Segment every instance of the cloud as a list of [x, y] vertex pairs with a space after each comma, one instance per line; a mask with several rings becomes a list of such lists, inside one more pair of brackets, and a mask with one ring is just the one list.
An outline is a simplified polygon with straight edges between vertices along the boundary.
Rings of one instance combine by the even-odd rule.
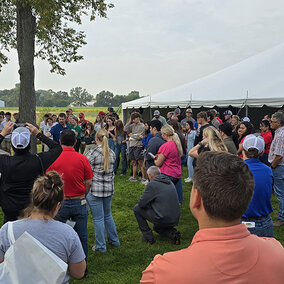
[[[67, 75], [63, 77], [55, 74], [50, 74], [48, 64], [36, 60], [36, 88], [69, 90], [73, 87], [80, 86], [89, 90], [93, 95], [104, 89], [109, 90], [117, 94], [126, 94], [133, 90], [138, 90], [143, 95], [153, 94], [188, 82], [221, 69], [278, 44], [283, 42], [282, 31], [284, 27], [284, 1], [278, 0], [267, 1], [263, 0], [165, 0], [161, 1], [145, 0], [114, 0], [115, 7], [108, 12], [108, 19], [98, 19], [90, 24], [86, 19], [80, 29], [86, 30], [88, 45], [82, 48], [80, 52], [84, 55], [85, 61], [66, 65]], [[12, 53], [13, 60], [0, 75], [0, 88], [12, 88], [17, 81], [17, 66], [15, 53]]]

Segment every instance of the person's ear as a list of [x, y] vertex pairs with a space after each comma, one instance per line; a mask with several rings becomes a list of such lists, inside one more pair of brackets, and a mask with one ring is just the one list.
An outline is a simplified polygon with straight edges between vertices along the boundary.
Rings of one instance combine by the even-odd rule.
[[192, 188], [193, 193], [192, 194], [191, 199], [192, 197], [191, 206], [194, 209], [200, 209], [202, 203], [202, 199], [200, 191], [198, 189]]

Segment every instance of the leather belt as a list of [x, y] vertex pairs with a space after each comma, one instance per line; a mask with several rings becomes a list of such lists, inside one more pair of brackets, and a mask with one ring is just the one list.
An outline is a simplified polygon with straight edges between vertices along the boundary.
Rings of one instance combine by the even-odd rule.
[[76, 199], [80, 199], [85, 198], [85, 197], [84, 193], [83, 195], [75, 196], [65, 196], [64, 198], [65, 200]]
[[243, 216], [242, 220], [260, 220], [268, 217], [270, 215], [266, 215], [264, 216], [256, 217], [244, 218]]

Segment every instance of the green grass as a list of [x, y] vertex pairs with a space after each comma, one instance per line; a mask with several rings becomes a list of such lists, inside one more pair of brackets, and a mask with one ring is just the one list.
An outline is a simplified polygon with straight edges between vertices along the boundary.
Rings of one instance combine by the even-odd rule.
[[[152, 246], [141, 241], [141, 235], [135, 218], [132, 209], [137, 202], [146, 187], [138, 182], [134, 183], [128, 182], [129, 174], [125, 176], [115, 176], [115, 192], [112, 204], [112, 214], [116, 224], [121, 246], [116, 248], [109, 245], [107, 253], [94, 252], [91, 248], [94, 244], [94, 230], [91, 215], [89, 213], [88, 222], [88, 231], [89, 247], [88, 266], [89, 272], [88, 277], [80, 282], [83, 283], [112, 284], [117, 283], [121, 284], [134, 283], [138, 283], [142, 276], [142, 272], [150, 263], [156, 254], [162, 254], [166, 252], [178, 250], [188, 247], [194, 235], [198, 229], [198, 225], [196, 221], [193, 217], [189, 209], [189, 200], [192, 183], [183, 183], [184, 201], [181, 208], [181, 215], [179, 224], [177, 228], [181, 233], [181, 244], [177, 246], [170, 243], [170, 241], [160, 236], [154, 232], [156, 243]], [[284, 227], [274, 228], [275, 238], [284, 245]], [[278, 209], [278, 202], [274, 194], [271, 199], [274, 210], [272, 214], [273, 221], [277, 219]], [[183, 169], [183, 179], [186, 177], [187, 169]], [[80, 283], [76, 280], [70, 280], [71, 284]], [[40, 145], [37, 146], [39, 151]]]
[[[189, 209], [189, 200], [191, 187], [191, 183], [184, 183], [184, 201], [181, 208], [182, 210], [178, 229], [181, 233], [181, 244], [177, 246], [170, 243], [170, 241], [160, 236], [154, 232], [156, 243], [152, 246], [141, 241], [141, 235], [135, 218], [132, 209], [145, 189], [145, 186], [137, 182], [135, 183], [128, 182], [129, 175], [120, 177], [119, 175], [115, 177], [115, 192], [112, 204], [112, 214], [116, 224], [121, 246], [115, 248], [109, 245], [107, 253], [94, 252], [91, 249], [94, 244], [94, 229], [90, 213], [88, 222], [89, 244], [89, 255], [88, 259], [89, 275], [82, 283], [107, 283], [111, 284], [116, 283], [138, 283], [142, 275], [142, 271], [147, 267], [156, 254], [162, 254], [166, 252], [173, 251], [188, 247], [194, 235], [198, 229], [198, 225], [196, 221], [193, 217]], [[284, 245], [284, 226], [274, 230], [276, 238]], [[272, 201], [274, 209], [273, 218], [277, 219], [277, 210], [278, 204], [274, 195]], [[188, 169], [184, 169], [183, 174], [184, 179]], [[74, 279], [69, 283], [78, 283]]]
[[[188, 208], [191, 184], [185, 184], [184, 189], [184, 201], [182, 207], [182, 214], [178, 228], [181, 232], [182, 236], [182, 243], [178, 246], [171, 244], [169, 240], [162, 237], [154, 232], [156, 243], [151, 246], [149, 244], [142, 242], [142, 237], [132, 210], [146, 187], [138, 182], [134, 183], [127, 181], [129, 175], [120, 177], [118, 174], [115, 178], [115, 192], [112, 204], [112, 214], [116, 224], [121, 246], [115, 248], [109, 245], [107, 253], [94, 252], [90, 249], [94, 244], [94, 229], [90, 213], [88, 222], [89, 240], [89, 255], [88, 260], [89, 274], [83, 283], [138, 283], [141, 277], [141, 273], [149, 264], [155, 255], [184, 248], [190, 244], [193, 236], [198, 229], [197, 223], [192, 216]], [[77, 283], [73, 279], [70, 283]]]

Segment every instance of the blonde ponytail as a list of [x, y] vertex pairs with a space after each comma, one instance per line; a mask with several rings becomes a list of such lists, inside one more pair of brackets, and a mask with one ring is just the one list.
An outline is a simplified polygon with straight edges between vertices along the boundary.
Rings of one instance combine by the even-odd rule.
[[161, 133], [163, 133], [167, 135], [171, 141], [175, 142], [175, 143], [177, 147], [180, 158], [183, 154], [183, 150], [182, 147], [178, 134], [176, 133], [175, 132], [172, 126], [168, 125], [164, 125], [161, 129]]
[[108, 171], [109, 170], [110, 162], [110, 156], [108, 140], [108, 135], [106, 130], [102, 129], [101, 129], [96, 133], [96, 137], [102, 144], [102, 151], [104, 158], [104, 171]]

